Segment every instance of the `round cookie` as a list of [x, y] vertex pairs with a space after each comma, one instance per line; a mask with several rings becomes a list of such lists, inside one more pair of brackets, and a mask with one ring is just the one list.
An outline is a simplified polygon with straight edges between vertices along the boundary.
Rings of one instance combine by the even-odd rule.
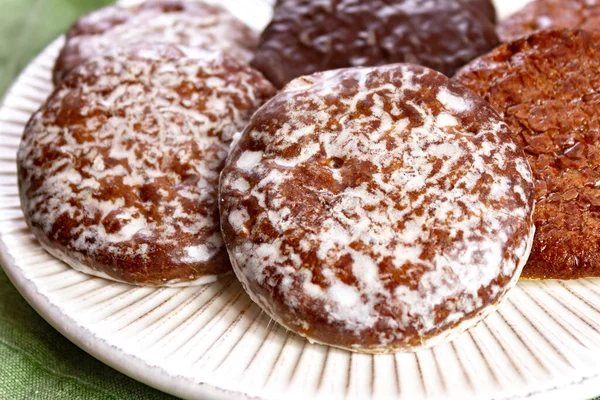
[[221, 176], [220, 203], [222, 231], [234, 270], [249, 295], [274, 319], [287, 328], [314, 341], [356, 351], [376, 353], [425, 348], [471, 327], [495, 307], [516, 282], [529, 251], [532, 237], [533, 185], [531, 172], [522, 151], [512, 142], [508, 128], [484, 100], [437, 72], [420, 66], [400, 64], [369, 68], [352, 68], [320, 73], [294, 80], [255, 114], [228, 158]]
[[488, 19], [474, 9], [457, 0], [318, 0], [280, 0], [275, 8], [273, 20], [263, 32], [252, 63], [259, 70], [277, 87], [281, 87], [294, 78], [320, 71], [346, 67], [382, 65], [398, 62], [406, 62], [428, 66], [450, 76], [460, 67], [477, 56], [486, 53], [499, 43], [494, 26]]
[[536, 184], [536, 211], [534, 217], [537, 229], [531, 256], [523, 272], [523, 277], [546, 279], [573, 279], [583, 277], [600, 276], [600, 156], [600, 74], [600, 33], [577, 30], [546, 30], [535, 33], [526, 38], [503, 45], [484, 57], [474, 61], [457, 74], [456, 80], [482, 96], [498, 111], [512, 130], [514, 138], [525, 151], [533, 171]]
[[148, 47], [114, 53], [89, 60], [69, 74], [27, 125], [18, 153], [18, 175], [22, 208], [28, 225], [47, 251], [76, 269], [87, 273], [133, 284], [148, 285], [178, 285], [199, 284], [215, 279], [214, 275], [231, 271], [219, 227], [217, 184], [234, 133], [243, 128], [254, 111], [274, 92], [274, 87], [255, 70], [220, 53], [203, 53], [173, 46]]
[[590, 30], [598, 30], [600, 26], [600, 0], [535, 0], [513, 15], [500, 22], [498, 26], [498, 33], [502, 42], [509, 42], [528, 35], [540, 29], [555, 28], [569, 28], [573, 29], [578, 28]]
[[172, 0], [151, 0], [131, 7], [111, 6], [94, 11], [80, 18], [66, 34], [67, 39], [55, 65], [53, 77], [55, 83], [60, 82], [68, 72], [89, 58], [102, 54], [117, 46], [125, 46], [139, 42], [147, 42], [177, 44], [209, 50], [222, 50], [227, 52], [233, 57], [249, 62], [257, 42], [256, 33], [221, 7], [194, 1]]

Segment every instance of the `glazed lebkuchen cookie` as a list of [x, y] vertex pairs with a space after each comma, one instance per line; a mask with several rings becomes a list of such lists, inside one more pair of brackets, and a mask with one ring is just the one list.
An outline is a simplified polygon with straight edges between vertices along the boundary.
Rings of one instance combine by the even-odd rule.
[[207, 50], [221, 50], [227, 52], [230, 56], [248, 62], [257, 43], [257, 34], [223, 8], [216, 5], [211, 5], [196, 1], [174, 0], [151, 0], [134, 6], [126, 7], [117, 5], [103, 8], [92, 12], [79, 18], [66, 34], [66, 42], [56, 62], [53, 77], [55, 83], [60, 82], [72, 69], [88, 59], [108, 52], [116, 46], [121, 47], [142, 42], [149, 43], [177, 44]]
[[202, 283], [231, 270], [219, 228], [217, 184], [234, 133], [243, 128], [254, 111], [274, 93], [274, 87], [256, 71], [222, 53], [205, 53], [176, 46], [145, 45], [140, 48], [123, 49], [90, 60], [79, 66], [60, 83], [53, 94], [27, 124], [18, 154], [18, 175], [22, 206], [27, 223], [41, 243], [49, 252], [77, 270], [127, 283], [149, 285], [185, 285]]
[[529, 252], [533, 234], [534, 189], [531, 171], [522, 150], [513, 142], [508, 127], [484, 100], [442, 74], [420, 66], [397, 64], [382, 67], [339, 69], [296, 79], [256, 112], [228, 158], [221, 177], [220, 202], [222, 231], [235, 273], [251, 297], [276, 321], [313, 341], [351, 350], [374, 353], [419, 349], [451, 337], [472, 326], [495, 307], [516, 282]]

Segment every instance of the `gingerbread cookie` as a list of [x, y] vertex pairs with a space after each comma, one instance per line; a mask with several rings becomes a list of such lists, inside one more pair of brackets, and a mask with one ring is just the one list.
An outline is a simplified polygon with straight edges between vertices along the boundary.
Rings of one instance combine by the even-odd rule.
[[313, 341], [352, 350], [375, 353], [419, 349], [448, 338], [472, 326], [495, 307], [516, 282], [529, 251], [533, 233], [533, 180], [524, 154], [511, 139], [509, 129], [484, 100], [436, 71], [413, 65], [399, 64], [378, 67], [341, 69], [295, 79], [255, 114], [228, 158], [221, 177], [220, 209], [222, 229], [234, 270], [251, 297], [276, 321]]
[[134, 284], [153, 285], [197, 284], [213, 280], [215, 275], [231, 270], [220, 232], [217, 199], [217, 183], [233, 134], [244, 127], [252, 113], [274, 92], [274, 88], [257, 71], [220, 53], [205, 53], [172, 46], [153, 45], [94, 58], [75, 69], [56, 89], [49, 99], [27, 124], [18, 154], [18, 172], [21, 201], [26, 221], [43, 246], [52, 254], [78, 270], [107, 278]]
[[598, 30], [600, 26], [600, 0], [535, 0], [513, 15], [500, 22], [498, 26], [498, 33], [502, 42], [507, 42], [519, 39], [541, 29], [554, 28], [569, 28], [573, 29], [578, 28], [590, 30]]
[[280, 0], [275, 8], [273, 20], [263, 32], [252, 64], [277, 86], [281, 87], [294, 78], [315, 72], [345, 67], [381, 65], [397, 62], [405, 62], [424, 65], [450, 75], [470, 60], [492, 49], [499, 43], [493, 24], [478, 11], [457, 0], [366, 0]]
[[470, 64], [456, 75], [457, 80], [485, 98], [502, 116], [513, 132], [513, 137], [525, 150], [536, 181], [536, 211], [534, 217], [537, 231], [531, 256], [523, 272], [523, 277], [546, 279], [573, 279], [583, 277], [600, 276], [600, 155], [599, 119], [600, 115], [600, 46], [600, 34], [578, 30], [546, 30], [535, 33], [526, 38], [506, 44]]
[[80, 18], [66, 34], [66, 42], [56, 62], [53, 77], [55, 83], [60, 82], [68, 72], [89, 58], [102, 54], [118, 46], [125, 46], [140, 42], [179, 44], [207, 50], [222, 50], [228, 52], [231, 56], [248, 62], [256, 45], [257, 36], [252, 30], [221, 7], [194, 1], [172, 0], [151, 0], [132, 7], [110, 6], [92, 12]]

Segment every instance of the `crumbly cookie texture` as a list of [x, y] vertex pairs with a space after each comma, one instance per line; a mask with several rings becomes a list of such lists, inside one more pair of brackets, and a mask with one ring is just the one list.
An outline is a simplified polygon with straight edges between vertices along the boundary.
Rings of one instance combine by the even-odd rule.
[[498, 33], [502, 42], [508, 42], [522, 38], [538, 30], [552, 28], [559, 29], [564, 28], [594, 30], [600, 29], [600, 0], [535, 0], [513, 15], [501, 21], [498, 25]]
[[53, 78], [56, 83], [60, 82], [68, 72], [88, 59], [105, 53], [117, 46], [124, 47], [141, 42], [174, 44], [214, 51], [225, 51], [233, 57], [243, 61], [250, 61], [258, 39], [256, 33], [222, 7], [195, 1], [167, 0], [151, 0], [132, 7], [110, 6], [92, 12], [81, 17], [66, 34], [66, 42], [56, 62]]
[[311, 340], [356, 351], [383, 352], [423, 348], [472, 326], [497, 304], [517, 280], [532, 239], [533, 185], [531, 172], [522, 151], [513, 142], [508, 128], [485, 101], [441, 74], [420, 66], [398, 64], [380, 67], [343, 69], [295, 79], [255, 114], [229, 157], [221, 177], [220, 209], [222, 229], [234, 270], [253, 299], [275, 320]]
[[134, 284], [169, 285], [206, 282], [209, 276], [231, 271], [220, 233], [217, 194], [218, 178], [235, 132], [244, 128], [252, 113], [275, 92], [273, 86], [253, 69], [220, 53], [209, 53], [172, 46], [145, 45], [139, 48], [119, 51], [93, 59], [79, 67], [62, 82], [39, 111], [34, 114], [26, 127], [18, 153], [19, 183], [22, 206], [26, 220], [37, 237], [50, 252], [77, 270]]
[[321, 71], [347, 67], [371, 66], [402, 62], [424, 65], [451, 76], [459, 68], [474, 58], [491, 50], [499, 43], [493, 23], [483, 14], [458, 0], [319, 0], [279, 0], [275, 7], [273, 19], [263, 32], [252, 63], [259, 70], [277, 87], [281, 87], [297, 77]]
[[600, 47], [600, 33], [577, 30], [547, 30], [538, 32], [526, 38], [502, 46], [466, 67], [455, 76], [457, 80], [485, 98], [502, 116], [511, 129], [514, 138], [525, 151], [533, 171], [536, 184], [536, 211], [534, 217], [537, 231], [531, 256], [523, 272], [523, 277], [539, 279], [571, 279], [600, 276], [600, 136], [599, 132], [600, 102]]

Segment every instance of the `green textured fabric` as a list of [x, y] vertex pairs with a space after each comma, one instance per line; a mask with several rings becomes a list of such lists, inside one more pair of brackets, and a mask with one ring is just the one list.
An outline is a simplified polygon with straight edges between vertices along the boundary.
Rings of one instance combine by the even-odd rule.
[[[0, 399], [20, 399], [35, 400], [74, 399], [90, 400], [103, 399], [169, 399], [173, 398], [127, 377], [90, 356], [66, 339], [41, 318], [26, 302], [11, 284], [4, 272], [0, 270]], [[0, 0], [0, 98], [19, 71], [52, 40], [68, 28], [77, 17], [88, 10], [108, 4], [112, 0]]]
[[99, 399], [171, 399], [171, 397], [133, 380], [109, 367], [90, 356], [65, 338], [48, 324], [32, 309], [11, 284], [4, 272], [0, 271], [0, 399], [25, 399], [29, 400], [78, 399], [86, 400]]
[[38, 53], [52, 40], [64, 32], [79, 15], [92, 9], [101, 7], [114, 1], [112, 0], [0, 0], [0, 95], [4, 92], [16, 74]]

